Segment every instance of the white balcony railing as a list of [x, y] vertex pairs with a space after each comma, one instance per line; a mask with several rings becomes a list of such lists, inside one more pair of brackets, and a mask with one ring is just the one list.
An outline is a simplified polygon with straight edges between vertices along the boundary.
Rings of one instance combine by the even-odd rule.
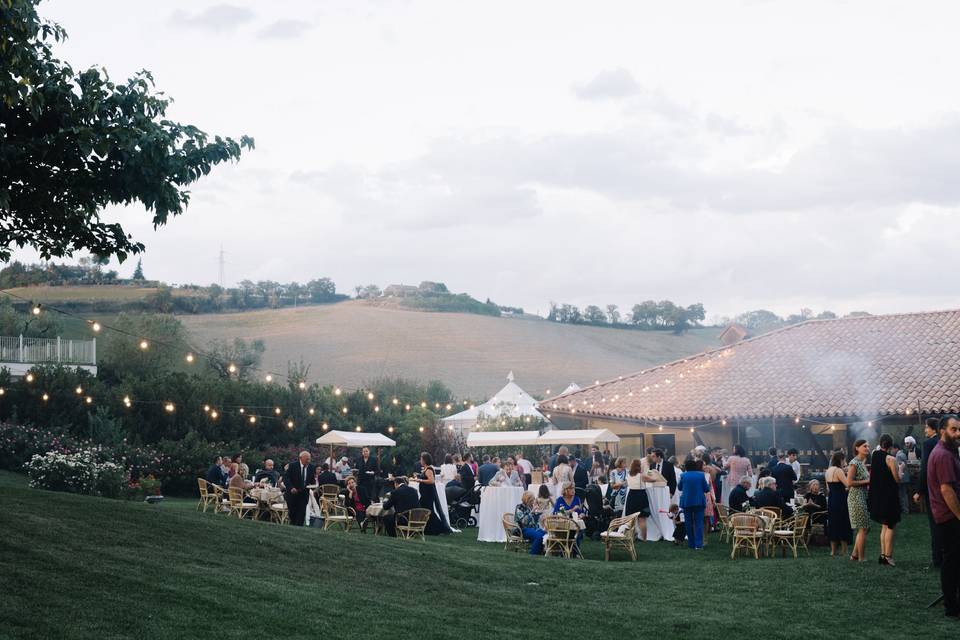
[[6, 363], [53, 364], [59, 363], [77, 365], [96, 365], [96, 339], [86, 340], [78, 340], [55, 338], [36, 338], [26, 337], [22, 336], [0, 336], [0, 364]]

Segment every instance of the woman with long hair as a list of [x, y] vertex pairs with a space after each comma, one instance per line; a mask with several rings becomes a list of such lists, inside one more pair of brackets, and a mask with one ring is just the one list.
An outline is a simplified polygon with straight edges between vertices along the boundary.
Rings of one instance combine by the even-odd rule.
[[419, 480], [420, 506], [431, 511], [431, 515], [425, 530], [427, 535], [448, 534], [452, 532], [447, 522], [446, 515], [443, 511], [437, 491], [435, 474], [432, 464], [432, 456], [427, 452], [422, 452], [420, 458], [422, 470]]
[[724, 477], [721, 503], [725, 506], [729, 506], [729, 494], [734, 487], [739, 486], [743, 477], [749, 477], [752, 485], [753, 481], [753, 469], [751, 461], [746, 455], [744, 447], [740, 444], [736, 444], [734, 447], [733, 455], [729, 456], [722, 467], [729, 472], [725, 479]]
[[847, 503], [851, 528], [856, 531], [854, 546], [850, 559], [862, 562], [866, 560], [865, 555], [866, 536], [870, 525], [870, 519], [867, 496], [868, 486], [870, 482], [869, 473], [866, 467], [866, 462], [870, 447], [865, 439], [857, 439], [854, 444], [854, 456], [848, 467], [846, 477], [846, 485], [848, 489]]
[[608, 499], [610, 504], [614, 511], [622, 511], [626, 495], [626, 488], [627, 474], [624, 457], [617, 457], [613, 464], [613, 468], [609, 471]]
[[898, 464], [895, 458], [889, 451], [894, 442], [890, 434], [882, 434], [879, 441], [879, 448], [872, 453], [871, 462], [869, 492], [869, 508], [871, 518], [882, 525], [880, 539], [881, 553], [878, 564], [894, 566], [893, 551], [895, 528], [901, 518], [901, 508], [899, 492], [900, 477]]
[[847, 554], [848, 545], [852, 542], [852, 531], [848, 508], [847, 487], [847, 477], [844, 470], [845, 462], [845, 456], [842, 451], [838, 451], [833, 454], [824, 478], [828, 488], [827, 507], [828, 517], [826, 529], [831, 548], [831, 556], [836, 556], [837, 546], [841, 545], [841, 554]]
[[637, 521], [639, 540], [646, 542], [646, 520], [650, 515], [649, 499], [646, 492], [642, 464], [639, 459], [634, 459], [631, 463], [626, 479], [627, 491], [624, 506], [623, 516], [639, 513]]

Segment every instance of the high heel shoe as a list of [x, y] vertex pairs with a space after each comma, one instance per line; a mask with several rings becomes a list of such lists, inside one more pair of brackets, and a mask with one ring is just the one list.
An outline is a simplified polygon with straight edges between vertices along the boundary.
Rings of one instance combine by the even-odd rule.
[[881, 555], [879, 559], [879, 565], [895, 566], [891, 559], [884, 555]]

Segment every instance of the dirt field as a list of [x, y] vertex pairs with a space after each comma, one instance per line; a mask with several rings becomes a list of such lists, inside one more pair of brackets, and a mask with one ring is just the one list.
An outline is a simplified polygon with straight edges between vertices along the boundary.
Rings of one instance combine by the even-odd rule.
[[311, 366], [310, 381], [355, 388], [377, 377], [396, 376], [422, 381], [441, 380], [462, 397], [485, 398], [503, 386], [508, 371], [513, 370], [518, 384], [539, 398], [548, 388], [557, 393], [572, 381], [582, 384], [620, 375], [718, 346], [719, 329], [699, 329], [682, 336], [661, 333], [563, 325], [543, 321], [497, 318], [474, 315], [419, 312], [374, 307], [353, 301], [333, 305], [228, 314], [181, 316], [182, 320], [201, 344], [215, 338], [263, 338], [267, 345], [264, 364], [275, 371], [286, 371], [287, 362], [302, 359]]

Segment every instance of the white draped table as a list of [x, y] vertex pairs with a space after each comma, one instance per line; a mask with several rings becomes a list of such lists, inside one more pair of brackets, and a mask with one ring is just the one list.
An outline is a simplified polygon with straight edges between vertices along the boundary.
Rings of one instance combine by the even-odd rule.
[[651, 516], [647, 520], [647, 541], [657, 541], [663, 539], [672, 540], [675, 527], [669, 513], [669, 509], [671, 502], [669, 487], [652, 486], [648, 484], [646, 488]]
[[500, 487], [487, 486], [482, 489], [478, 526], [478, 541], [493, 542], [506, 542], [506, 537], [502, 524], [502, 516], [506, 513], [514, 514], [524, 491], [522, 487]]

